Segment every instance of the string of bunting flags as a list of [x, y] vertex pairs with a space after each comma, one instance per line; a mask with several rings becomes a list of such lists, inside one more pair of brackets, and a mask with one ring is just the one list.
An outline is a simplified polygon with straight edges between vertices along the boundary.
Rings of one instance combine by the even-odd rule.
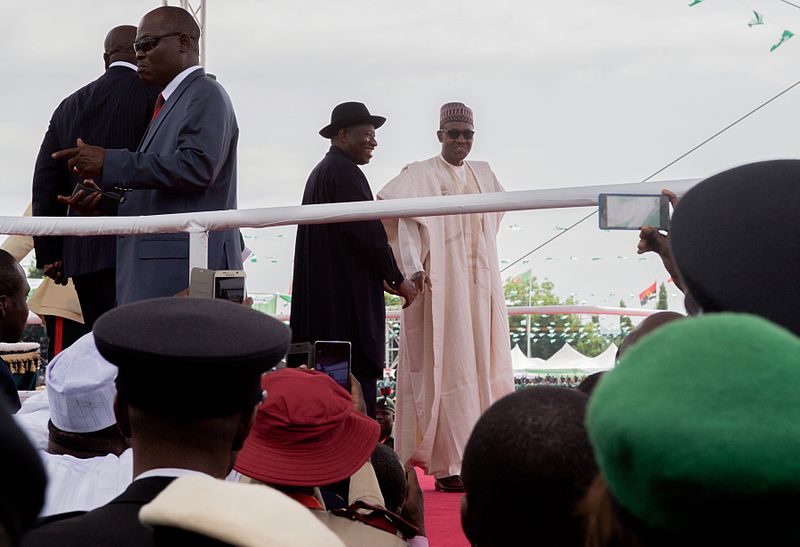
[[[777, 42], [770, 47], [770, 52], [773, 52], [785, 42], [793, 37], [794, 33], [786, 28], [782, 25], [778, 25], [765, 19], [764, 14], [754, 9], [750, 6], [738, 0], [737, 2], [752, 13], [751, 18], [747, 24], [748, 28], [751, 28], [769, 23], [781, 29], [781, 34]], [[690, 7], [694, 7], [708, 0], [693, 0], [687, 5]], [[794, 6], [794, 4], [789, 3], [789, 4]]]

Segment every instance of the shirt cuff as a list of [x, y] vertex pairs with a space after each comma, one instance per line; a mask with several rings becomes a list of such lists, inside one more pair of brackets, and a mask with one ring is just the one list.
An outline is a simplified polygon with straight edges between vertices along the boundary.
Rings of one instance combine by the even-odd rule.
[[418, 535], [409, 539], [408, 542], [409, 547], [428, 547], [428, 541], [426, 537]]

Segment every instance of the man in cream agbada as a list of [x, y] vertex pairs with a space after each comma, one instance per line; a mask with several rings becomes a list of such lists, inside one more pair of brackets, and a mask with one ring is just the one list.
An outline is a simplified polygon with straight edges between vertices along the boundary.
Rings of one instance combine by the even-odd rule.
[[[481, 414], [495, 401], [513, 391], [513, 376], [509, 344], [508, 320], [496, 246], [496, 235], [503, 213], [477, 213], [464, 215], [391, 219], [384, 221], [391, 244], [404, 275], [415, 283], [419, 292], [417, 300], [403, 312], [399, 359], [395, 447], [403, 462], [417, 465], [436, 477], [436, 487], [441, 491], [464, 491], [460, 476], [463, 452], [471, 431]], [[377, 194], [382, 199], [502, 192], [503, 188], [486, 162], [466, 161], [475, 135], [472, 110], [462, 103], [447, 103], [441, 107], [439, 129], [436, 134], [441, 146], [441, 154], [425, 161], [409, 164]]]

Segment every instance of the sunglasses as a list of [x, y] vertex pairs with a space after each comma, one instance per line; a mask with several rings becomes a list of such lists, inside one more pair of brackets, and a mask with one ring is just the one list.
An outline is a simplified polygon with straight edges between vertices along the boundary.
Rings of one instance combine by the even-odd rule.
[[464, 139], [469, 140], [473, 139], [475, 132], [471, 130], [462, 130], [453, 129], [446, 131], [442, 131], [450, 138], [454, 140], [458, 138], [463, 135]]
[[155, 48], [158, 44], [161, 39], [167, 37], [178, 36], [185, 33], [179, 32], [172, 33], [166, 34], [160, 36], [150, 37], [146, 37], [136, 41], [133, 44], [133, 48], [136, 53], [143, 52], [147, 52]]

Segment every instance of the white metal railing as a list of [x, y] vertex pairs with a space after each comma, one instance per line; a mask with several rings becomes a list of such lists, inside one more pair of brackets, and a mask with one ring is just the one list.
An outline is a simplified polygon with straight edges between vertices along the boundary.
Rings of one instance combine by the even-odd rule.
[[380, 201], [371, 201], [186, 213], [131, 217], [0, 217], [0, 234], [38, 235], [125, 235], [188, 232], [190, 236], [189, 268], [207, 266], [207, 232], [233, 228], [259, 228], [299, 224], [319, 224], [393, 218], [457, 214], [595, 206], [598, 193], [657, 193], [665, 186], [680, 196], [702, 179], [683, 179], [647, 183], [602, 185], [435, 197], [412, 198]]

